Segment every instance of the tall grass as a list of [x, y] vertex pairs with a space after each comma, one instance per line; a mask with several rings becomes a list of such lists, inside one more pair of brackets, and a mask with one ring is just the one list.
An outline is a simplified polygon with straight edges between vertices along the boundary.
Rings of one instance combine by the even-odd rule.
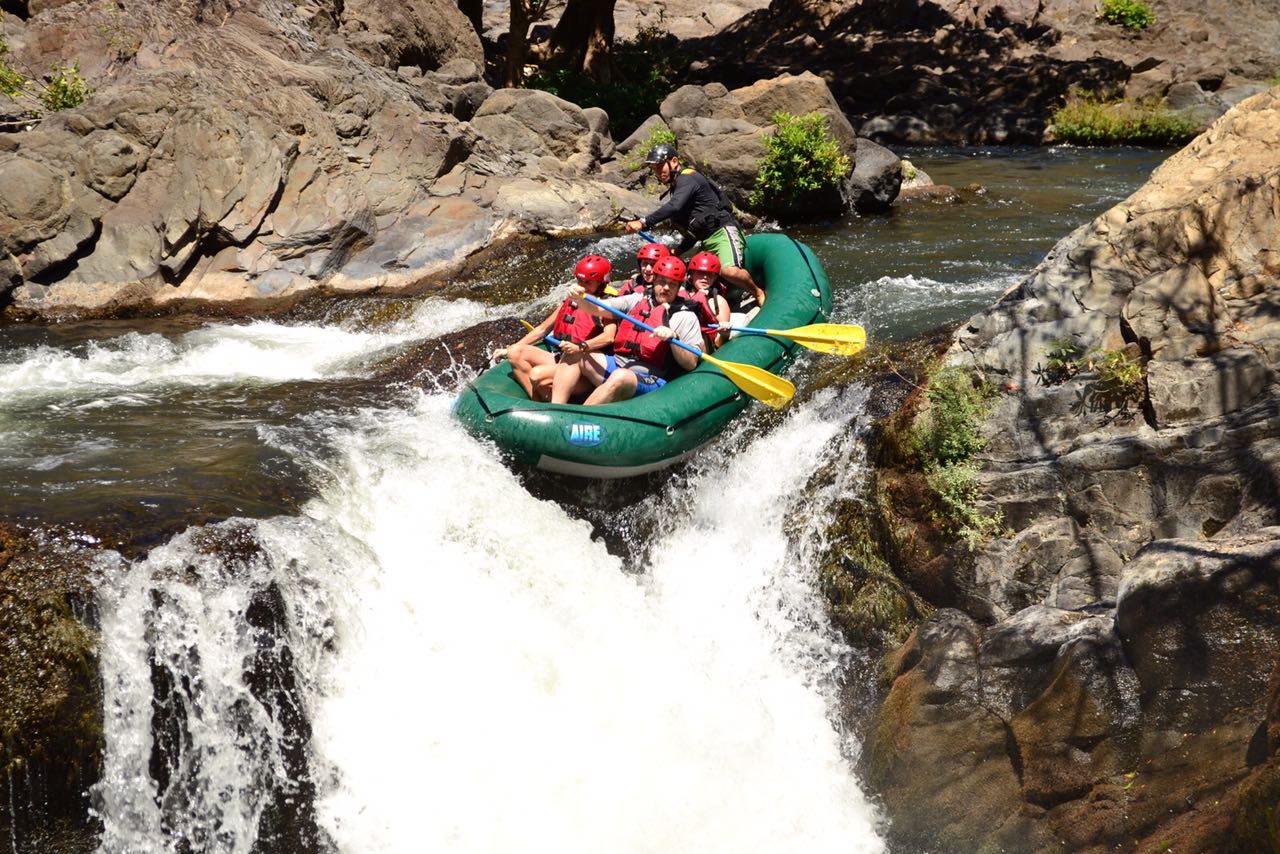
[[1082, 145], [1144, 145], [1162, 147], [1182, 146], [1197, 134], [1198, 128], [1192, 120], [1159, 101], [1121, 101], [1105, 102], [1088, 93], [1077, 93], [1069, 97], [1067, 103], [1055, 111], [1051, 118], [1053, 136], [1061, 141]]

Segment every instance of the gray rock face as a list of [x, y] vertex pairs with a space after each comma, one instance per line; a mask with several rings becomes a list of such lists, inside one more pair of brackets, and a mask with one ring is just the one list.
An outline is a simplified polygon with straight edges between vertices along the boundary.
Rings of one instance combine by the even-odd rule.
[[[774, 131], [773, 116], [781, 112], [797, 116], [818, 113], [827, 119], [829, 129], [854, 167], [852, 172], [838, 187], [814, 193], [792, 204], [772, 203], [770, 214], [793, 220], [836, 217], [853, 210], [863, 213], [887, 212], [903, 181], [900, 161], [895, 154], [869, 140], [859, 139], [822, 78], [805, 71], [798, 75], [784, 75], [730, 91], [718, 83], [682, 87], [663, 100], [659, 118], [677, 135], [683, 157], [720, 184], [737, 206], [745, 207], [754, 186], [760, 163], [766, 155], [766, 140]], [[620, 147], [627, 152], [649, 133], [643, 127]]]
[[65, 55], [77, 57], [98, 92], [79, 108], [49, 116], [33, 130], [0, 136], [0, 169], [6, 189], [0, 205], [0, 286], [12, 316], [110, 315], [216, 304], [224, 311], [286, 306], [308, 291], [410, 290], [424, 287], [491, 242], [516, 234], [596, 230], [612, 223], [615, 209], [640, 200], [617, 185], [589, 178], [614, 151], [603, 112], [590, 114], [542, 92], [495, 93], [479, 79], [483, 58], [477, 36], [451, 0], [327, 2], [303, 6], [280, 0], [257, 0], [207, 8], [193, 17], [182, 2], [142, 4], [124, 9], [76, 0], [27, 20], [9, 42], [24, 67], [45, 68]]
[[[974, 598], [988, 602], [992, 617], [1060, 595], [1058, 566], [1066, 566], [1060, 537], [1028, 539], [1032, 530], [1065, 530], [1066, 518], [1079, 531], [1070, 538], [1091, 550], [1099, 597], [1114, 589], [1115, 556], [1127, 561], [1144, 545], [1159, 538], [1239, 533], [1276, 520], [1274, 492], [1265, 484], [1280, 482], [1280, 423], [1276, 416], [1276, 354], [1280, 352], [1280, 330], [1272, 307], [1280, 301], [1280, 283], [1273, 260], [1280, 257], [1276, 212], [1280, 191], [1279, 93], [1259, 94], [1219, 121], [1213, 129], [1161, 166], [1143, 190], [1063, 241], [1017, 290], [962, 328], [949, 359], [1013, 381], [1020, 391], [1002, 399], [989, 424], [988, 470], [982, 478], [994, 505], [1011, 501], [1010, 519], [1020, 531], [1017, 550], [999, 542], [979, 557]], [[1062, 383], [1053, 382], [1037, 371], [1064, 340], [1082, 353], [1125, 352], [1125, 361], [1142, 366], [1143, 377], [1127, 399], [1107, 392], [1101, 362]]]
[[[948, 359], [1005, 380], [1008, 391], [983, 426], [982, 507], [1002, 509], [1014, 535], [987, 543], [955, 572], [963, 614], [941, 614], [893, 657], [893, 685], [883, 708], [868, 766], [902, 837], [925, 847], [1033, 851], [1171, 847], [1189, 850], [1254, 850], [1270, 843], [1243, 803], [1272, 803], [1280, 774], [1277, 684], [1280, 662], [1280, 393], [1276, 380], [1280, 259], [1280, 89], [1246, 100], [1157, 170], [1146, 187], [1063, 241], [1023, 283], [959, 330]], [[1122, 394], [1108, 385], [1106, 349], [1142, 371]], [[1084, 354], [1073, 377], [1042, 369], [1065, 341]], [[1005, 780], [979, 802], [976, 822], [960, 804], [975, 779]], [[963, 679], [927, 664], [965, 655]], [[964, 770], [955, 762], [958, 745], [975, 764]], [[966, 721], [963, 736], [949, 722]]]

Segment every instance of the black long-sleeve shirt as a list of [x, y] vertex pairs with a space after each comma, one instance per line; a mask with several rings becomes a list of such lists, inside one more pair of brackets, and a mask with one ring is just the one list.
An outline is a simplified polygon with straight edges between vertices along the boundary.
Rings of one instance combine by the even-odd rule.
[[717, 186], [692, 168], [685, 168], [676, 175], [666, 203], [641, 220], [646, 230], [669, 219], [688, 235], [676, 252], [686, 251], [694, 240], [703, 240], [723, 226], [738, 224], [732, 213], [731, 204]]

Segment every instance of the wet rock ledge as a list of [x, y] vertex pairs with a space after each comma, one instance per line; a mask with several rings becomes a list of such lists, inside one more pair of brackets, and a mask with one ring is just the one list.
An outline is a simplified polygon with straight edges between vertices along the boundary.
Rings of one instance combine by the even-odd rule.
[[1143, 189], [1060, 242], [1026, 280], [957, 331], [944, 360], [999, 391], [981, 425], [977, 511], [1003, 514], [1000, 531], [971, 548], [941, 536], [910, 496], [927, 493], [901, 438], [929, 402], [919, 393], [881, 426], [873, 458], [879, 460], [864, 507], [867, 548], [934, 611], [884, 660], [882, 700], [873, 711], [863, 771], [892, 819], [892, 837], [906, 850], [990, 851], [1274, 851], [1280, 794], [1280, 391], [1280, 88], [1243, 102], [1158, 169]]

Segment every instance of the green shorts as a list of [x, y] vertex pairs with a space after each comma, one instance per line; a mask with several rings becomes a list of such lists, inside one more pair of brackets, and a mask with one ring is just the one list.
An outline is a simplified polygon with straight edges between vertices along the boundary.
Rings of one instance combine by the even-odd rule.
[[720, 260], [722, 267], [745, 267], [745, 239], [739, 226], [724, 226], [714, 232], [702, 241], [702, 250], [716, 255]]

